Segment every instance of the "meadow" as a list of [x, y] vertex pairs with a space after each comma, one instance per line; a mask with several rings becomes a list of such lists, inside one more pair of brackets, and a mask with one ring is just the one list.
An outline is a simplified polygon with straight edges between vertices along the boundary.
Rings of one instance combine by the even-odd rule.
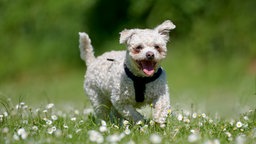
[[1, 143], [52, 143], [111, 143], [109, 144], [120, 143], [132, 144], [141, 143], [151, 143], [155, 144], [160, 143], [198, 143], [209, 144], [232, 143], [240, 144], [256, 142], [256, 130], [255, 126], [256, 122], [256, 110], [250, 110], [233, 119], [224, 119], [217, 114], [211, 114], [194, 111], [192, 107], [190, 110], [174, 109], [169, 113], [166, 125], [159, 125], [149, 119], [145, 122], [132, 123], [126, 120], [122, 121], [109, 122], [96, 120], [92, 113], [92, 109], [88, 108], [80, 109], [71, 109], [67, 111], [63, 111], [62, 109], [57, 109], [53, 103], [50, 103], [44, 106], [33, 108], [28, 105], [24, 102], [14, 103], [9, 98], [6, 102], [0, 101], [4, 106], [6, 111], [0, 114], [0, 129]]
[[[138, 143], [201, 143], [208, 144], [231, 143], [243, 144], [256, 142], [256, 127], [255, 90], [254, 75], [244, 70], [244, 60], [237, 58], [228, 62], [218, 63], [215, 61], [209, 65], [201, 65], [199, 59], [188, 54], [185, 59], [181, 59], [181, 54], [171, 50], [167, 59], [163, 62], [163, 66], [166, 70], [168, 74], [168, 81], [170, 86], [171, 102], [172, 108], [169, 114], [166, 125], [159, 125], [153, 122], [151, 117], [152, 109], [150, 106], [140, 110], [146, 117], [146, 122], [135, 124], [131, 122], [115, 120], [111, 122], [100, 121], [95, 118], [90, 104], [82, 89], [84, 70], [84, 66], [81, 66], [81, 70], [77, 69], [69, 70], [58, 68], [49, 68], [47, 73], [40, 74], [35, 71], [30, 72], [14, 82], [10, 81], [1, 86], [0, 127], [0, 143], [127, 143], [131, 144]], [[196, 71], [193, 67], [197, 67]]]

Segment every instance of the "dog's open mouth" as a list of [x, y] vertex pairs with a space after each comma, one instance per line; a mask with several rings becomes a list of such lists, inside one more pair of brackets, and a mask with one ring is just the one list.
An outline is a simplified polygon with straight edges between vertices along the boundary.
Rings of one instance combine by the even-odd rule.
[[138, 64], [143, 72], [148, 76], [152, 76], [154, 74], [155, 70], [156, 62], [147, 60], [143, 60], [141, 61], [137, 61]]

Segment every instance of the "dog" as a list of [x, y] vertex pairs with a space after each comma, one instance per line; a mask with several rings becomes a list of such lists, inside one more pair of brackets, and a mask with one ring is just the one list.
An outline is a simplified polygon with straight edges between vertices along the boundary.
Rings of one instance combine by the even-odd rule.
[[127, 50], [121, 51], [113, 51], [107, 52], [96, 58], [94, 55], [94, 51], [89, 36], [84, 32], [79, 32], [79, 45], [81, 58], [85, 61], [87, 68], [85, 76], [84, 87], [86, 93], [90, 100], [97, 118], [104, 120], [108, 120], [111, 112], [118, 118], [123, 118], [130, 121], [136, 122], [144, 120], [144, 116], [139, 113], [136, 109], [148, 104], [153, 106], [154, 111], [153, 114], [153, 120], [159, 124], [163, 124], [166, 122], [166, 118], [170, 109], [170, 100], [168, 87], [166, 79], [166, 73], [160, 65], [161, 61], [166, 57], [167, 51], [167, 43], [169, 39], [169, 32], [176, 27], [170, 20], [167, 20], [153, 29], [126, 29], [120, 32], [120, 44], [124, 44], [127, 46]]

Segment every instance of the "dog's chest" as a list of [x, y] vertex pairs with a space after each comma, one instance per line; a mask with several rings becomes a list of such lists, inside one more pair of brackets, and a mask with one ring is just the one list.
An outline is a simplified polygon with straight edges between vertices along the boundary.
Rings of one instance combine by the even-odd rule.
[[142, 102], [138, 102], [136, 101], [135, 92], [134, 84], [132, 80], [126, 77], [124, 78], [123, 79], [123, 83], [122, 81], [120, 87], [121, 97], [119, 98], [124, 99], [128, 102], [134, 105], [139, 105], [150, 104], [158, 98], [162, 93], [163, 92], [159, 92], [159, 85], [163, 88], [160, 89], [164, 90], [162, 85], [160, 84], [159, 84], [159, 80], [154, 81], [149, 83], [145, 85], [145, 90], [143, 91], [144, 95], [144, 101]]

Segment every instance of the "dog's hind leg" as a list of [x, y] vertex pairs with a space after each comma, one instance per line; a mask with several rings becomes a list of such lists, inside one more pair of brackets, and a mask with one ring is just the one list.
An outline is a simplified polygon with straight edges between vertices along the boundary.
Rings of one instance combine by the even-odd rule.
[[88, 95], [92, 105], [97, 118], [104, 120], [109, 120], [109, 117], [112, 105], [111, 102], [98, 92], [95, 90], [90, 88], [86, 88], [87, 95]]

